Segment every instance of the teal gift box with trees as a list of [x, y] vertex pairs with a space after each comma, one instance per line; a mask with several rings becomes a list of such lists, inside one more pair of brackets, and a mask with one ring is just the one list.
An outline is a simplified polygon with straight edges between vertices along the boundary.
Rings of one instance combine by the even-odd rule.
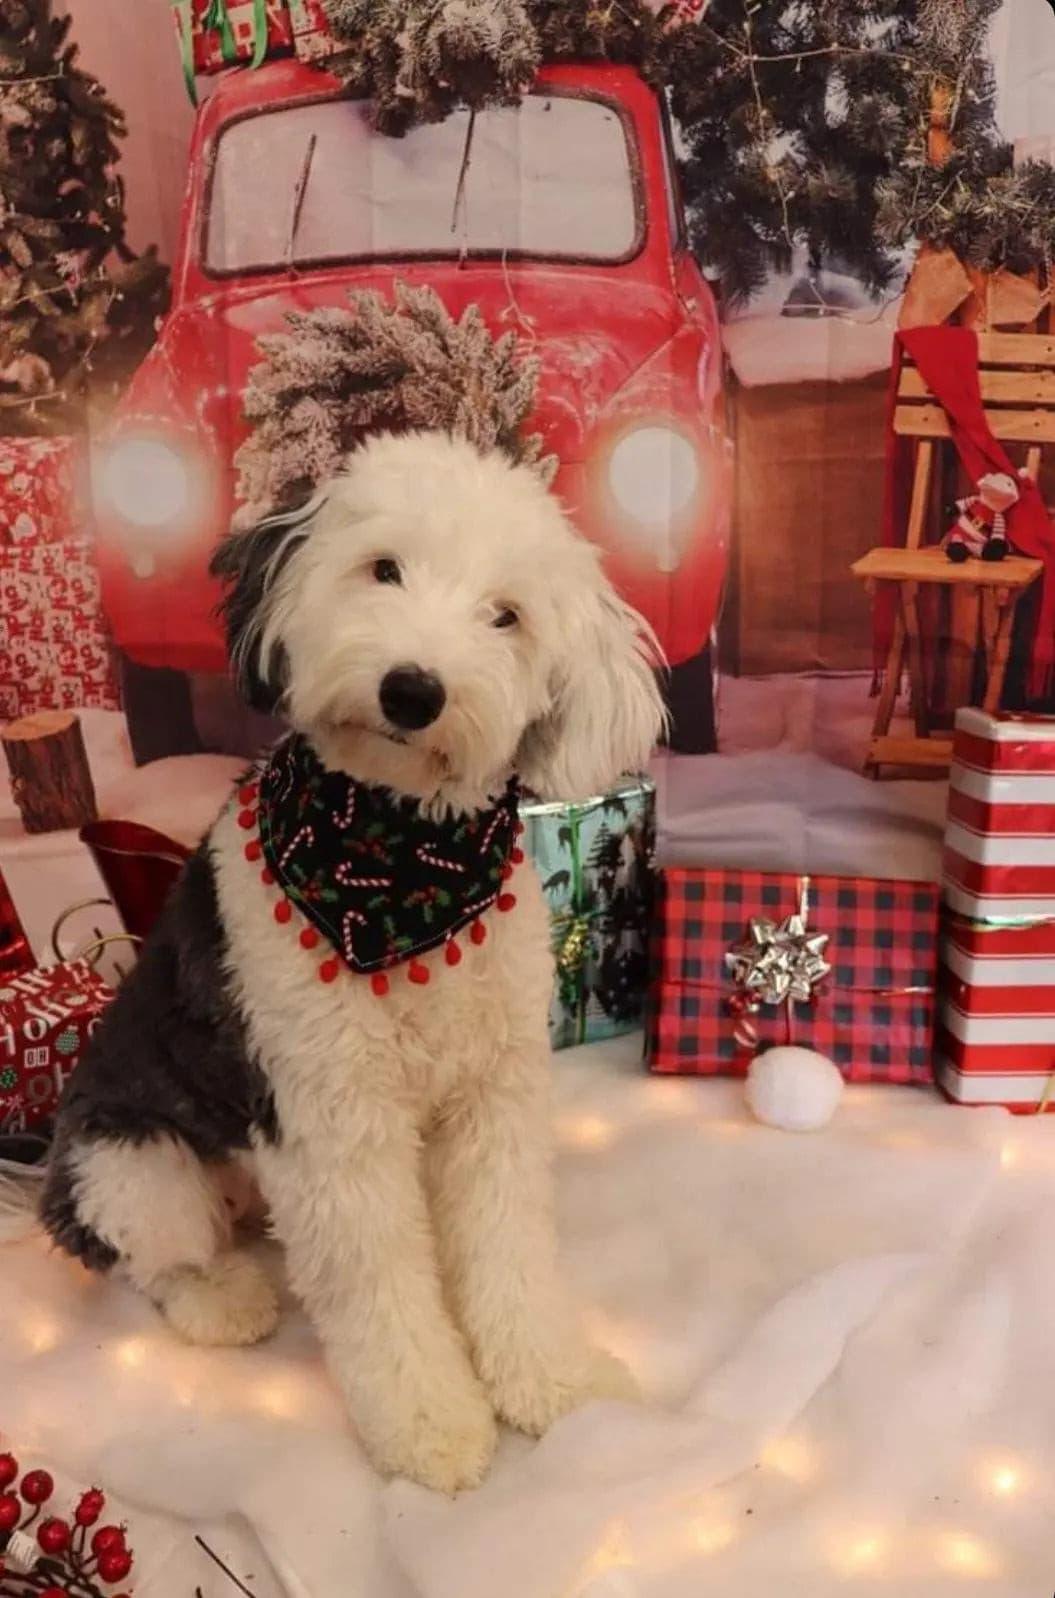
[[641, 1026], [648, 975], [647, 941], [650, 915], [655, 828], [655, 790], [650, 779], [630, 778], [611, 791], [578, 804], [522, 802], [519, 813], [525, 825], [524, 842], [541, 879], [550, 910], [556, 975], [550, 1018], [550, 1038], [555, 1049], [615, 1036]]

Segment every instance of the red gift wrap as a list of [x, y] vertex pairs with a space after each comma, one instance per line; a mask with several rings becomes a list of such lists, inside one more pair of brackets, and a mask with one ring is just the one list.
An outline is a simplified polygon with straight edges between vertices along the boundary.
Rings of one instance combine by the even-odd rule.
[[23, 1131], [53, 1115], [66, 1080], [76, 1066], [114, 991], [84, 959], [48, 968], [40, 967], [0, 983], [0, 1127], [5, 1131]]
[[185, 75], [193, 96], [193, 80], [197, 74], [208, 75], [239, 64], [256, 66], [272, 56], [291, 53], [293, 46], [292, 22], [286, 0], [173, 0], [173, 15], [182, 54]]
[[320, 64], [346, 47], [333, 38], [322, 0], [288, 0], [292, 23], [294, 47], [299, 58], [309, 64]]
[[11, 439], [0, 440], [0, 549], [68, 539], [80, 533], [86, 524], [80, 448], [71, 437]]
[[[931, 883], [672, 867], [661, 872], [654, 929], [649, 1029], [649, 1065], [657, 1073], [744, 1075], [756, 1048], [793, 1042], [816, 1049], [835, 1061], [849, 1081], [931, 1084], [939, 889]], [[788, 970], [793, 980], [790, 997], [778, 1003], [759, 1002], [745, 969], [790, 950]]]
[[1055, 717], [992, 714], [972, 708], [957, 712], [943, 866], [945, 902], [955, 914], [986, 922], [1055, 918]]
[[120, 708], [120, 698], [108, 633], [103, 617], [98, 574], [91, 543], [78, 539], [52, 543], [30, 543], [0, 550], [0, 718], [13, 719], [45, 709]]
[[941, 940], [940, 999], [936, 1045], [936, 1077], [947, 1096], [963, 1104], [1002, 1105], [1019, 1113], [1055, 1108], [1055, 922], [1007, 926], [988, 925], [949, 914]]

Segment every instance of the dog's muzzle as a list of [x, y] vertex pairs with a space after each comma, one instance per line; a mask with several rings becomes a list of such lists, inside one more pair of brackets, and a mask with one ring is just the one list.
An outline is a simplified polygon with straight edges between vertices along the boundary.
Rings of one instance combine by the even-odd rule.
[[379, 698], [381, 709], [386, 719], [392, 726], [405, 731], [420, 730], [436, 721], [442, 711], [446, 701], [446, 691], [440, 679], [434, 674], [414, 665], [395, 667], [386, 674], [380, 683]]

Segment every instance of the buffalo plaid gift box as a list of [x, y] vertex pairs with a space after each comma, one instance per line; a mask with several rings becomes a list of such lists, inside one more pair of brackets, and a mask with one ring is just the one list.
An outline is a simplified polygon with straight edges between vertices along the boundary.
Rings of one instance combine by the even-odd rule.
[[113, 991], [86, 960], [76, 960], [52, 967], [41, 967], [0, 981], [0, 1130], [22, 1131], [52, 1117], [66, 1079], [74, 1069]]
[[524, 802], [520, 808], [526, 850], [539, 872], [549, 907], [556, 976], [550, 1015], [550, 1040], [555, 1049], [615, 1036], [642, 1025], [648, 970], [646, 949], [651, 908], [652, 859], [654, 844], [654, 785], [643, 777], [627, 782], [607, 794], [576, 804]]
[[938, 917], [938, 887], [924, 882], [763, 873], [736, 870], [675, 868], [660, 872], [653, 933], [649, 1028], [649, 1065], [658, 1073], [744, 1074], [756, 1048], [793, 1041], [813, 1048], [834, 1060], [849, 1081], [930, 1084]]
[[1055, 718], [991, 713], [970, 707], [957, 713], [945, 838], [943, 894], [945, 907], [939, 979], [940, 1000], [935, 1069], [940, 1086], [956, 1102], [998, 1105], [1021, 1112], [1052, 1108], [1055, 1065]]

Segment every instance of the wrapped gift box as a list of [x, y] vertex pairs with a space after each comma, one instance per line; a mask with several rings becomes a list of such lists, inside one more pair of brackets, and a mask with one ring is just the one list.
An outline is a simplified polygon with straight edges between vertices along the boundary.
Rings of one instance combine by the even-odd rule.
[[946, 918], [941, 944], [940, 998], [935, 1067], [938, 1082], [948, 1096], [960, 1103], [1002, 1105], [1019, 1112], [1055, 1107], [1052, 1095], [1055, 1084], [1055, 921], [1006, 927], [980, 923], [950, 914]]
[[550, 1037], [555, 1049], [618, 1035], [641, 1025], [647, 982], [647, 941], [650, 913], [654, 827], [654, 785], [647, 779], [639, 779], [578, 805], [523, 803], [520, 814], [525, 826], [524, 844], [539, 873], [551, 912], [556, 979], [550, 1018]]
[[113, 991], [86, 960], [77, 960], [53, 967], [39, 967], [18, 976], [3, 979], [0, 989], [0, 1128], [7, 1132], [23, 1131], [52, 1117], [65, 1081], [73, 1071]]
[[119, 708], [120, 700], [113, 658], [102, 612], [99, 579], [92, 546], [87, 540], [72, 539], [54, 543], [28, 543], [0, 549], [0, 718], [11, 719], [46, 709], [68, 709], [84, 707]]
[[344, 48], [332, 35], [322, 0], [288, 0], [292, 23], [294, 47], [298, 56], [309, 64], [320, 64]]
[[956, 714], [943, 868], [945, 902], [955, 914], [982, 921], [1036, 920], [1055, 916], [1055, 718], [990, 713], [969, 707]]
[[0, 550], [13, 546], [70, 539], [83, 531], [86, 513], [81, 467], [82, 451], [71, 437], [48, 438], [12, 438], [0, 440]]
[[214, 73], [239, 64], [257, 66], [270, 56], [290, 53], [293, 47], [292, 22], [286, 0], [173, 0], [172, 10], [183, 59], [185, 76], [192, 93], [195, 75]]
[[811, 1047], [833, 1059], [849, 1080], [930, 1084], [938, 926], [938, 888], [931, 883], [751, 872], [735, 870], [676, 868], [660, 872], [654, 928], [649, 1017], [649, 1064], [655, 1073], [744, 1074], [756, 1048], [791, 1041]]

